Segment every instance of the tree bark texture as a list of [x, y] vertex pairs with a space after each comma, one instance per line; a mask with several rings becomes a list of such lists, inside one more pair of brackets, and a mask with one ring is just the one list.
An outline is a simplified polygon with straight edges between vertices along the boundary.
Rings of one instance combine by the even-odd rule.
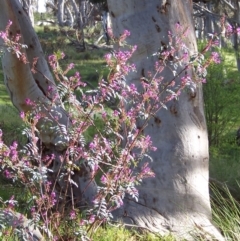
[[[235, 52], [236, 58], [236, 60], [238, 71], [240, 71], [240, 49], [239, 51], [240, 38], [238, 33], [235, 33], [233, 37], [233, 44]], [[234, 17], [236, 21], [235, 26], [233, 27], [238, 28], [240, 25], [240, 2], [236, 0], [235, 2], [235, 6]]]
[[64, 18], [64, 14], [65, 0], [58, 0], [58, 10], [57, 15], [59, 27], [60, 25], [61, 27], [64, 26], [65, 22]]
[[[167, 104], [168, 110], [161, 109], [150, 122], [144, 133], [151, 136], [154, 144], [159, 150], [150, 154], [154, 159], [150, 164], [157, 177], [145, 180], [139, 188], [140, 192], [139, 202], [127, 198], [123, 207], [115, 213], [116, 217], [121, 219], [126, 223], [149, 229], [164, 234], [168, 232], [173, 232], [179, 236], [194, 240], [193, 233], [205, 233], [219, 240], [223, 240], [221, 235], [211, 222], [211, 211], [208, 184], [208, 160], [209, 162], [207, 132], [203, 106], [202, 88], [201, 83], [196, 82], [190, 89], [183, 91], [178, 100], [173, 100]], [[179, 1], [139, 0], [107, 0], [112, 23], [113, 32], [115, 36], [120, 36], [126, 28], [132, 34], [127, 39], [127, 43], [131, 45], [137, 45], [137, 49], [131, 61], [136, 64], [137, 71], [127, 77], [129, 83], [139, 84], [142, 77], [147, 76], [148, 71], [154, 72], [154, 67], [157, 57], [152, 55], [160, 50], [161, 45], [168, 44], [168, 34], [169, 30], [174, 35], [176, 31], [175, 24], [179, 22], [184, 29], [189, 28], [185, 43], [191, 55], [198, 52], [192, 18], [192, 10], [191, 1], [187, 0]], [[163, 84], [174, 78], [172, 71], [167, 68], [162, 72]], [[188, 74], [194, 79], [192, 69], [187, 69]], [[182, 75], [176, 79], [176, 84], [180, 84]], [[181, 71], [180, 67], [177, 72]]]
[[[4, 30], [6, 27], [9, 20], [13, 22], [12, 26], [10, 28], [10, 37], [14, 37], [17, 33], [21, 35], [21, 42], [28, 46], [28, 48], [23, 50], [23, 54], [27, 56], [28, 63], [26, 64], [19, 60], [12, 52], [6, 51], [5, 52], [2, 59], [2, 63], [4, 75], [5, 84], [15, 107], [20, 111], [28, 112], [32, 107], [26, 103], [26, 99], [30, 99], [32, 101], [41, 102], [44, 107], [42, 110], [50, 118], [50, 114], [54, 116], [60, 114], [59, 123], [68, 123], [68, 118], [66, 113], [62, 107], [53, 78], [49, 69], [36, 34], [27, 15], [18, 1], [10, 0], [12, 1], [0, 1], [1, 12], [0, 19], [1, 19], [0, 28]], [[60, 143], [57, 136], [52, 133], [45, 127], [41, 132], [42, 141], [48, 145]], [[34, 58], [38, 58], [36, 66], [37, 72], [33, 73], [31, 70]], [[62, 140], [63, 146], [58, 148], [63, 149], [68, 139]], [[51, 108], [51, 101], [55, 100], [56, 106]], [[39, 125], [41, 125], [47, 118], [44, 120], [40, 120]], [[47, 90], [51, 88], [51, 93]]]

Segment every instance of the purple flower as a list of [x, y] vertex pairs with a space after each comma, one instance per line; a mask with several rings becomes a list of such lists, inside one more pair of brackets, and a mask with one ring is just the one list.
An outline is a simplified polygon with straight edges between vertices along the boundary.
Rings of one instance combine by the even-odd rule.
[[4, 40], [8, 39], [7, 38], [7, 34], [4, 32], [0, 32], [0, 37]]
[[183, 55], [183, 60], [187, 60], [189, 56], [188, 52], [184, 52]]
[[212, 46], [219, 46], [219, 40], [215, 40], [212, 42]]
[[31, 206], [30, 212], [31, 210], [31, 214], [33, 218], [36, 216], [36, 210], [34, 206], [32, 208]]
[[124, 30], [124, 35], [126, 36], [130, 36], [130, 31], [126, 30]]
[[136, 84], [131, 84], [130, 87], [130, 92], [133, 94], [137, 93], [137, 89], [135, 85]]
[[14, 200], [14, 195], [12, 196], [11, 197], [8, 201], [8, 207], [10, 208], [14, 208], [14, 207], [17, 202], [17, 201]]
[[65, 53], [63, 51], [61, 54], [61, 58], [64, 59], [65, 55]]
[[113, 115], [117, 117], [119, 114], [120, 113], [116, 110], [114, 110]]
[[151, 147], [152, 152], [153, 151], [156, 151], [157, 149], [157, 147]]
[[55, 55], [52, 55], [48, 56], [49, 63], [50, 62], [55, 62], [57, 60]]
[[81, 79], [80, 73], [78, 72], [79, 71], [75, 72], [75, 78], [80, 79]]
[[112, 56], [112, 54], [110, 53], [106, 54], [105, 53], [105, 57], [104, 55], [106, 61], [107, 61], [111, 60]]
[[102, 118], [105, 119], [106, 119], [107, 115], [108, 114], [104, 111], [102, 114]]
[[7, 170], [6, 169], [3, 173], [6, 178], [9, 179], [11, 178], [11, 173]]
[[135, 46], [132, 46], [132, 53], [136, 51], [137, 49], [137, 45], [133, 45]]
[[51, 206], [55, 205], [56, 201], [57, 203], [56, 197], [56, 193], [54, 192], [52, 192], [50, 196], [51, 205], [53, 205]]
[[186, 75], [182, 77], [181, 80], [181, 85], [182, 87], [186, 86], [190, 81], [191, 83], [191, 79], [189, 75]]
[[25, 101], [25, 102], [27, 105], [31, 105], [32, 103], [32, 102], [28, 97]]
[[240, 27], [236, 29], [237, 34], [240, 35]]
[[34, 213], [36, 211], [34, 206], [30, 209], [31, 213]]
[[12, 149], [16, 149], [18, 147], [18, 143], [15, 141], [14, 141], [11, 146], [10, 148]]
[[100, 181], [104, 184], [108, 183], [107, 182], [107, 179], [105, 175], [102, 175], [101, 179], [100, 177]]
[[22, 110], [20, 113], [20, 118], [23, 119], [25, 118], [25, 114]]
[[68, 69], [73, 69], [75, 65], [73, 64], [75, 63], [71, 63], [68, 65]]
[[41, 117], [41, 115], [42, 114], [38, 113], [34, 116], [34, 119], [38, 121]]
[[233, 31], [233, 29], [231, 25], [229, 23], [226, 27], [226, 30], [227, 34], [231, 34]]
[[51, 86], [49, 85], [47, 89], [48, 89], [48, 92], [52, 92], [53, 90], [53, 86]]
[[91, 149], [94, 149], [96, 146], [92, 141], [89, 145], [90, 150]]
[[154, 172], [150, 169], [148, 165], [150, 163], [144, 163], [143, 167], [141, 169], [141, 174], [145, 177], [155, 177], [155, 176]]
[[79, 224], [80, 226], [84, 226], [86, 222], [85, 220], [81, 219]]
[[212, 61], [217, 64], [219, 64], [221, 62], [219, 54], [216, 52], [212, 52], [211, 57]]
[[70, 214], [70, 218], [71, 220], [76, 219], [76, 214], [75, 210], [71, 210]]
[[95, 215], [91, 215], [89, 219], [89, 222], [90, 224], [94, 222], [95, 220]]

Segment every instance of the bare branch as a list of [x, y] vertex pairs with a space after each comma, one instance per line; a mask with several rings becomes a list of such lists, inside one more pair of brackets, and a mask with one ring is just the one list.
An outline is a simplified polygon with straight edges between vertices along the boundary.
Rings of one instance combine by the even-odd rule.
[[235, 11], [235, 7], [228, 1], [224, 0], [219, 0], [228, 6], [231, 10]]
[[[202, 15], [210, 15], [216, 18], [220, 19], [222, 16], [222, 15], [215, 13], [211, 11], [203, 6], [202, 6], [197, 3], [193, 3], [193, 8], [196, 10], [200, 11], [200, 13], [194, 13], [193, 15], [197, 17], [202, 17]], [[225, 15], [226, 20], [231, 23], [236, 22], [234, 23], [239, 23], [240, 25], [240, 22], [235, 18], [230, 18], [226, 16]]]

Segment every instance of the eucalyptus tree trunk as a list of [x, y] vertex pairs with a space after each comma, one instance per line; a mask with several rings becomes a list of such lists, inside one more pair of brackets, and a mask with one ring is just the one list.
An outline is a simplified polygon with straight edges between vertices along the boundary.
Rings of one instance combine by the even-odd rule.
[[[209, 35], [207, 34], [214, 34], [214, 23], [213, 25], [214, 20], [213, 16], [209, 14], [206, 14], [204, 20], [205, 24], [204, 22], [205, 39], [208, 39]], [[207, 3], [206, 6], [207, 9], [212, 12], [212, 7], [213, 7], [211, 2], [209, 3]]]
[[78, 26], [80, 26], [80, 20], [81, 22], [80, 17], [79, 10], [75, 0], [70, 0], [70, 4], [72, 5], [72, 8], [74, 12], [74, 18], [77, 25]]
[[204, 26], [204, 22], [202, 18], [197, 18], [198, 26], [198, 39], [202, 41], [203, 41], [203, 36]]
[[[240, 52], [239, 47], [240, 41], [240, 37], [238, 33], [234, 33], [233, 40], [233, 44], [235, 52], [236, 58], [236, 60], [238, 71], [240, 71]], [[240, 25], [240, 1], [236, 0], [234, 2], [235, 6], [234, 17], [236, 22], [235, 24], [235, 28], [238, 28]]]
[[79, 6], [79, 10], [81, 15], [82, 21], [82, 25], [85, 25], [87, 22], [87, 14], [86, 16], [87, 8], [87, 1], [83, 0], [81, 2], [80, 0]]
[[22, 3], [24, 9], [27, 13], [30, 19], [33, 26], [34, 26], [34, 9], [32, 0], [23, 0]]
[[[13, 104], [20, 111], [27, 112], [37, 108], [26, 103], [26, 99], [37, 103], [41, 117], [38, 122], [37, 126], [39, 133], [39, 137], [46, 149], [55, 154], [55, 158], [52, 167], [52, 173], [49, 174], [49, 178], [54, 181], [58, 178], [59, 168], [61, 168], [61, 163], [60, 156], [64, 154], [69, 144], [69, 138], [67, 134], [61, 134], [55, 127], [60, 126], [68, 128], [71, 122], [67, 114], [62, 105], [61, 100], [58, 94], [56, 85], [49, 69], [37, 36], [33, 28], [27, 15], [18, 0], [0, 0], [0, 29], [4, 31], [10, 19], [13, 22], [9, 30], [10, 36], [15, 36], [20, 33], [22, 43], [29, 47], [22, 52], [26, 55], [27, 64], [22, 61], [14, 54], [6, 49], [2, 57], [2, 63], [4, 75], [4, 80]], [[79, 187], [75, 189], [74, 197], [79, 201], [78, 205], [91, 203], [96, 192], [96, 187], [88, 170], [87, 172], [84, 165], [81, 169], [73, 178]], [[31, 69], [35, 58], [37, 58], [36, 66], [36, 72], [32, 72]], [[0, 46], [3, 46], [2, 39], [0, 39]], [[58, 183], [63, 189], [62, 183]]]
[[64, 20], [65, 0], [58, 0], [57, 6], [58, 4], [58, 10], [57, 14], [58, 22], [59, 26], [64, 26], [65, 22]]
[[[150, 135], [154, 144], [159, 150], [150, 154], [154, 160], [149, 164], [157, 177], [145, 179], [139, 189], [139, 200], [135, 201], [129, 197], [126, 198], [123, 207], [114, 213], [115, 217], [127, 224], [165, 234], [172, 231], [178, 236], [196, 240], [191, 234], [202, 233], [205, 237], [209, 235], [209, 239], [224, 240], [218, 230], [211, 223], [211, 212], [208, 183], [209, 178], [208, 165], [209, 160], [207, 131], [203, 108], [202, 85], [196, 82], [191, 91], [183, 91], [178, 100], [173, 100], [167, 104], [168, 110], [162, 109], [155, 115], [144, 131], [144, 135]], [[132, 34], [127, 39], [127, 44], [137, 45], [137, 50], [131, 60], [136, 66], [137, 71], [127, 76], [128, 83], [139, 85], [141, 77], [146, 77], [149, 71], [154, 72], [154, 67], [157, 60], [157, 53], [161, 47], [168, 44], [168, 35], [169, 31], [174, 35], [176, 31], [175, 24], [180, 23], [184, 29], [189, 28], [185, 42], [191, 54], [197, 53], [197, 47], [192, 18], [192, 11], [191, 0], [174, 0], [170, 1], [150, 0], [108, 0], [108, 6], [111, 17], [113, 33], [118, 37], [126, 28]], [[163, 83], [167, 83], [174, 78], [172, 71], [167, 66], [162, 73]], [[176, 85], [181, 84], [180, 75], [176, 80]], [[193, 71], [189, 68], [187, 72], [193, 78]], [[182, 71], [179, 67], [177, 72]]]
[[67, 19], [67, 23], [66, 21], [67, 25], [68, 26], [73, 27], [74, 25], [74, 17], [72, 13], [72, 9], [67, 5], [66, 7]]

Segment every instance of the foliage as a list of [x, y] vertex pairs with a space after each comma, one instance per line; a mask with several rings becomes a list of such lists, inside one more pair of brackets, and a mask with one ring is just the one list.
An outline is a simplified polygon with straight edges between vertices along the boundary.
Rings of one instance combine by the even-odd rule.
[[3, 139], [5, 144], [9, 145], [14, 141], [12, 140], [17, 140], [18, 142], [22, 144], [26, 143], [26, 139], [22, 134], [23, 127], [22, 124], [23, 124], [18, 112], [17, 111], [13, 106], [8, 103], [9, 104], [1, 105], [0, 106], [1, 117], [0, 122], [0, 128], [3, 132]]
[[234, 197], [239, 198], [238, 184], [240, 181], [240, 160], [239, 155], [240, 147], [231, 145], [227, 147], [219, 149], [220, 148], [213, 148], [213, 146], [210, 150], [210, 167], [209, 165], [210, 173], [210, 177], [215, 180], [217, 180], [223, 183], [228, 186], [231, 190]]
[[147, 232], [137, 233], [136, 231], [132, 230], [128, 230], [120, 226], [116, 227], [110, 226], [108, 226], [104, 228], [101, 228], [94, 234], [93, 239], [97, 241], [111, 241], [115, 240], [120, 241], [127, 241], [125, 240], [132, 241], [175, 241], [176, 239], [170, 235], [168, 236], [160, 237], [162, 236], [152, 234]]
[[240, 119], [240, 114], [239, 109], [236, 103], [239, 103], [240, 99], [239, 95], [240, 87], [240, 82], [239, 73], [233, 71], [231, 67], [227, 67], [226, 62], [224, 58], [224, 54], [222, 54], [222, 62], [218, 65], [210, 65], [208, 69], [207, 79], [209, 80], [207, 84], [203, 86], [206, 119], [207, 119], [208, 134], [209, 140], [210, 145], [216, 146], [220, 146], [229, 141], [230, 142], [235, 143], [234, 136], [229, 140], [226, 140], [229, 133], [232, 129], [237, 127], [239, 123]]
[[[129, 196], [138, 201], [137, 187], [144, 178], [154, 177], [154, 173], [150, 169], [146, 160], [151, 161], [150, 152], [156, 150], [149, 136], [144, 136], [143, 131], [151, 117], [169, 101], [177, 98], [185, 87], [190, 87], [204, 81], [206, 69], [212, 62], [219, 63], [219, 55], [214, 51], [209, 58], [204, 60], [203, 53], [188, 57], [188, 51], [182, 39], [188, 33], [176, 24], [177, 34], [169, 33], [169, 46], [163, 46], [157, 54], [159, 58], [155, 66], [156, 72], [150, 74], [148, 78], [141, 79], [141, 88], [132, 85], [128, 86], [125, 79], [128, 73], [135, 70], [135, 65], [127, 63], [137, 47], [126, 46], [126, 50], [116, 50], [112, 53], [105, 56], [110, 72], [107, 80], [101, 79], [96, 89], [84, 91], [85, 84], [78, 71], [69, 76], [70, 71], [74, 68], [74, 64], [70, 63], [64, 68], [60, 67], [59, 60], [64, 59], [65, 55], [59, 51], [49, 57], [49, 63], [52, 68], [58, 87], [60, 97], [69, 117], [68, 129], [63, 125], [50, 126], [60, 135], [69, 138], [68, 145], [63, 153], [50, 152], [38, 139], [37, 123], [44, 118], [41, 103], [25, 99], [32, 111], [19, 114], [28, 127], [24, 131], [30, 142], [18, 150], [18, 143], [14, 142], [8, 146], [0, 140], [1, 170], [5, 177], [10, 179], [14, 182], [18, 181], [28, 188], [30, 194], [27, 201], [28, 205], [28, 214], [34, 224], [46, 233], [47, 238], [53, 240], [59, 238], [66, 240], [71, 238], [86, 240], [102, 225], [110, 221], [112, 211], [122, 206], [124, 197]], [[88, 207], [83, 208], [83, 203], [75, 198], [73, 192], [78, 186], [74, 178], [76, 173], [80, 172], [86, 166], [90, 171], [92, 180], [96, 180], [98, 189], [96, 195]], [[8, 30], [10, 23], [5, 32], [1, 32], [0, 36], [4, 39], [8, 49], [22, 61], [26, 62], [26, 56], [20, 51], [23, 46], [13, 39], [9, 40]], [[161, 74], [167, 64], [171, 64], [173, 68], [175, 77], [169, 81], [165, 87], [161, 88], [162, 79]], [[56, 175], [51, 176], [53, 172], [52, 168], [58, 157], [61, 165]], [[194, 67], [197, 76], [193, 81], [187, 71], [190, 66]], [[130, 33], [126, 30], [118, 40], [119, 45], [123, 45], [126, 38]], [[95, 131], [93, 137], [86, 141], [86, 131], [93, 127]], [[13, 196], [7, 202], [7, 208], [13, 209], [16, 203]], [[100, 116], [104, 124], [103, 128], [99, 128], [98, 121]], [[174, 82], [177, 77], [182, 77], [179, 85]], [[215, 44], [212, 40], [206, 47]], [[183, 68], [177, 73], [180, 64]], [[80, 95], [74, 95], [77, 89]], [[181, 57], [176, 54], [182, 52]], [[51, 95], [52, 88], [48, 88]], [[59, 190], [59, 183], [63, 184]], [[57, 105], [53, 100], [52, 105]], [[36, 71], [33, 66], [32, 71]]]
[[[53, 127], [60, 135], [69, 136], [69, 144], [63, 156], [59, 157], [63, 164], [57, 175], [52, 180], [48, 174], [52, 172], [51, 167], [56, 158], [54, 153], [43, 153], [43, 148], [37, 144], [38, 137], [36, 133], [38, 120], [42, 118], [41, 105], [26, 98], [26, 103], [34, 110], [28, 113], [21, 113], [21, 117], [30, 128], [23, 130], [30, 141], [18, 152], [18, 145], [15, 141], [8, 147], [1, 140], [1, 168], [5, 177], [20, 182], [28, 188], [31, 194], [28, 203], [32, 205], [29, 211], [34, 222], [38, 223], [41, 217], [43, 230], [51, 230], [54, 236], [68, 238], [72, 236], [87, 239], [87, 230], [94, 230], [111, 218], [111, 212], [122, 205], [124, 196], [129, 195], [137, 200], [139, 195], [136, 186], [140, 184], [143, 178], [155, 176], [143, 159], [148, 157], [148, 152], [156, 149], [152, 144], [149, 136], [143, 136], [142, 131], [151, 117], [162, 106], [159, 101], [161, 91], [158, 87], [161, 82], [162, 78], [145, 79], [142, 83], [145, 90], [141, 95], [134, 85], [126, 86], [125, 77], [130, 71], [134, 71], [134, 66], [127, 63], [136, 48], [131, 48], [125, 51], [116, 51], [112, 54], [106, 55], [106, 60], [111, 72], [107, 81], [101, 80], [98, 87], [95, 91], [81, 91], [86, 84], [82, 81], [78, 71], [72, 76], [67, 76], [68, 72], [75, 66], [71, 62], [64, 70], [60, 68], [58, 61], [66, 56], [59, 51], [54, 55], [49, 56], [49, 63], [53, 70], [58, 86], [59, 94], [71, 120], [68, 129], [61, 125]], [[74, 180], [74, 172], [81, 171], [82, 165], [88, 166], [92, 171], [93, 179], [96, 174], [100, 177], [97, 194], [91, 204], [86, 211], [82, 212], [77, 208], [83, 204], [76, 201], [73, 195], [73, 189], [78, 185]], [[22, 46], [16, 42], [8, 41], [8, 30], [11, 23], [8, 24], [5, 34], [1, 34], [9, 48], [19, 59], [25, 61], [26, 57], [20, 50]], [[96, 134], [90, 142], [86, 142], [84, 135], [87, 129], [93, 126]], [[96, 125], [95, 116], [101, 116], [105, 123], [103, 131]], [[64, 192], [55, 190], [57, 182], [66, 183]], [[121, 37], [119, 41], [123, 42], [129, 34], [127, 30]], [[81, 98], [77, 99], [74, 93], [77, 88], [81, 92]], [[66, 234], [61, 232], [61, 227], [64, 231], [70, 226], [72, 231]], [[115, 103], [114, 110], [108, 109], [108, 103]], [[155, 73], [160, 73], [164, 68], [158, 65]], [[166, 96], [167, 100], [171, 99], [172, 91]], [[138, 120], [142, 120], [142, 126], [137, 125]], [[132, 104], [127, 109], [126, 104]], [[60, 226], [60, 220], [64, 220]], [[32, 71], [36, 71], [33, 66]], [[49, 94], [53, 90], [49, 89]], [[185, 87], [181, 84], [180, 88]]]
[[213, 217], [214, 221], [221, 230], [226, 240], [231, 240], [235, 241], [239, 240], [240, 236], [240, 229], [239, 225], [240, 213], [240, 202], [235, 199], [226, 185], [222, 184], [218, 185], [214, 184], [211, 185], [212, 197]]
[[[61, 66], [64, 67], [68, 65], [69, 63], [74, 62], [75, 64], [75, 68], [80, 70], [82, 79], [95, 87], [96, 87], [99, 79], [106, 77], [108, 73], [108, 69], [105, 62], [104, 57], [107, 51], [103, 49], [96, 49], [88, 48], [83, 52], [78, 49], [68, 40], [66, 38], [65, 34], [62, 33], [64, 29], [59, 29], [54, 27], [50, 27], [46, 28], [42, 27], [36, 27], [36, 29], [43, 51], [46, 56], [51, 55], [60, 51], [65, 53], [64, 59], [59, 60]], [[85, 33], [85, 37], [86, 39], [89, 33]], [[73, 74], [73, 70], [68, 73]], [[75, 30], [70, 30], [73, 31], [73, 35]], [[62, 41], [58, 41], [59, 38]]]

